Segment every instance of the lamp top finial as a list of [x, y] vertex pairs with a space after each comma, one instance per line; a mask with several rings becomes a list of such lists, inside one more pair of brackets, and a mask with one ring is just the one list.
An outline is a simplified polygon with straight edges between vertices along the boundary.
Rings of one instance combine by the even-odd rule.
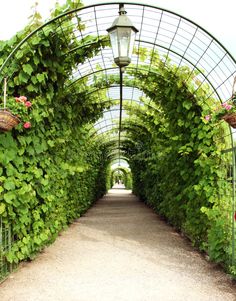
[[125, 11], [124, 4], [119, 4], [119, 15], [124, 15], [128, 13]]

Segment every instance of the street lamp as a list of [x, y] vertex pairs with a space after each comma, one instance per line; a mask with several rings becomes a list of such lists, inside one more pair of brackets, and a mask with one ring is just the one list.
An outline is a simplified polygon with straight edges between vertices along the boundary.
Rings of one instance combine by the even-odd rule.
[[138, 31], [127, 16], [126, 17], [126, 12], [124, 8], [124, 4], [119, 4], [119, 15], [114, 21], [111, 27], [110, 26], [107, 30], [109, 34], [115, 63], [120, 67], [124, 67], [130, 64], [133, 49], [135, 40], [135, 36]]
[[107, 29], [109, 35], [115, 63], [119, 67], [120, 73], [120, 105], [119, 128], [118, 146], [119, 152], [119, 167], [120, 165], [120, 145], [121, 135], [122, 115], [122, 111], [123, 93], [122, 89], [123, 83], [123, 76], [124, 68], [130, 64], [134, 45], [135, 41], [135, 36], [138, 31], [127, 16], [126, 17], [126, 12], [124, 8], [124, 4], [119, 4], [119, 15], [114, 21], [111, 27]]

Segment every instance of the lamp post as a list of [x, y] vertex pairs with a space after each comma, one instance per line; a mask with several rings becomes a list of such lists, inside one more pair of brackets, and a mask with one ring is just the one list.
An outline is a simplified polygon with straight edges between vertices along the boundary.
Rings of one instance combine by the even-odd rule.
[[127, 13], [124, 8], [124, 4], [119, 4], [119, 15], [113, 22], [112, 26], [107, 29], [109, 35], [115, 63], [119, 67], [120, 75], [120, 105], [119, 128], [119, 136], [118, 140], [119, 156], [119, 166], [120, 164], [120, 141], [121, 135], [122, 113], [123, 91], [122, 87], [123, 85], [123, 76], [124, 68], [130, 64], [134, 45], [135, 41], [135, 36], [138, 31], [126, 15]]

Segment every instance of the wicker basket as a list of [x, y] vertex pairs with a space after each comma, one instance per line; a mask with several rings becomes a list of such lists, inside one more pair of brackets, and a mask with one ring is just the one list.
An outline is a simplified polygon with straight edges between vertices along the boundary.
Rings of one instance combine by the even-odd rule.
[[231, 127], [236, 128], [236, 113], [229, 113], [231, 114], [227, 114], [222, 117], [222, 119], [226, 121], [226, 122], [230, 124]]
[[0, 109], [0, 130], [3, 131], [9, 131], [14, 127], [20, 123], [20, 119], [14, 115], [9, 111], [6, 109]]

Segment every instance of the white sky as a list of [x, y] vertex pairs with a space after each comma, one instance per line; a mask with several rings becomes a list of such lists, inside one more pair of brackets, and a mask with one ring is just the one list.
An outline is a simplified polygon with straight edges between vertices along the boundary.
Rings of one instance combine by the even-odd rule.
[[[236, 0], [223, 0], [225, 1], [217, 0], [198, 0], [196, 1], [186, 0], [129, 0], [127, 2], [151, 4], [173, 11], [197, 23], [210, 33], [221, 42], [232, 55], [236, 58], [236, 20], [235, 16], [236, 10]], [[14, 35], [17, 31], [21, 30], [28, 22], [28, 18], [32, 12], [31, 7], [37, 0], [0, 0], [0, 39], [2, 40], [7, 39]], [[39, 6], [39, 11], [44, 18], [48, 18], [50, 9], [54, 6], [56, 0], [38, 0]], [[84, 4], [87, 5], [98, 3], [112, 2], [113, 1], [99, 0], [83, 0]], [[66, 0], [59, 0], [59, 3], [64, 3]]]

